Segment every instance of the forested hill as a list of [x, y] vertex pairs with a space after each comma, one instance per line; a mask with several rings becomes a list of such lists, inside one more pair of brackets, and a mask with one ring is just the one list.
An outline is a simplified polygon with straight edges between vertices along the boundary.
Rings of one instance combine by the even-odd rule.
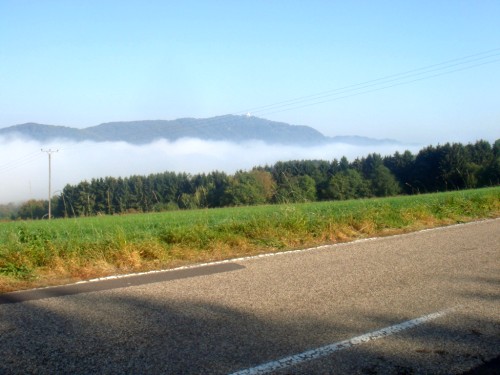
[[357, 136], [349, 136], [327, 137], [311, 127], [294, 125], [272, 121], [252, 116], [227, 115], [203, 119], [187, 118], [172, 120], [153, 120], [105, 123], [92, 127], [81, 129], [62, 126], [45, 125], [33, 123], [22, 124], [0, 129], [0, 136], [21, 136], [26, 138], [45, 142], [54, 139], [65, 139], [75, 141], [94, 141], [98, 142], [113, 141], [122, 141], [135, 144], [144, 144], [161, 139], [167, 139], [173, 141], [186, 137], [207, 140], [242, 142], [252, 140], [257, 140], [275, 144], [302, 145], [307, 146], [335, 142], [360, 145], [374, 145], [384, 143], [396, 143], [391, 140], [380, 140]]

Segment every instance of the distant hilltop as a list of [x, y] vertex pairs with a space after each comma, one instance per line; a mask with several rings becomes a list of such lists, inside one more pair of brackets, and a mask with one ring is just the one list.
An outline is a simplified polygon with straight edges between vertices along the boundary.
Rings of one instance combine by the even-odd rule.
[[62, 139], [74, 141], [116, 142], [121, 141], [133, 144], [145, 144], [162, 139], [173, 141], [183, 138], [193, 138], [205, 140], [240, 142], [255, 140], [273, 144], [308, 146], [330, 143], [343, 143], [355, 145], [369, 145], [394, 144], [399, 142], [387, 139], [382, 140], [358, 136], [344, 136], [328, 137], [308, 126], [291, 125], [286, 123], [272, 121], [252, 116], [225, 115], [216, 117], [202, 119], [184, 118], [173, 120], [154, 120], [115, 122], [104, 123], [96, 126], [81, 129], [63, 126], [46, 125], [34, 123], [16, 125], [0, 129], [0, 136], [14, 137], [15, 136], [44, 142], [56, 139]]

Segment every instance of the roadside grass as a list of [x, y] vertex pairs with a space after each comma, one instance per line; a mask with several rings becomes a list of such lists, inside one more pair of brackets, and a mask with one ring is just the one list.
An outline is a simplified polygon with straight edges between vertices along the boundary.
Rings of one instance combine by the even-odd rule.
[[500, 217], [500, 187], [482, 189], [389, 198], [227, 208], [82, 218], [0, 223], [0, 292], [64, 283], [115, 274], [176, 267], [181, 265], [226, 259], [348, 241], [366, 237], [388, 235], [486, 218]]

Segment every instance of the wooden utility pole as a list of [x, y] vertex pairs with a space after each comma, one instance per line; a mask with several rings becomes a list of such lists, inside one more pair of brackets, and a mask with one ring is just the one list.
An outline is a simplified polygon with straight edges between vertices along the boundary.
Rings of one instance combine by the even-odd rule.
[[48, 155], [49, 167], [49, 171], [48, 200], [48, 218], [50, 221], [51, 217], [51, 157], [52, 153], [58, 152], [60, 150], [55, 150], [49, 149], [47, 150], [41, 149], [42, 152], [46, 152]]

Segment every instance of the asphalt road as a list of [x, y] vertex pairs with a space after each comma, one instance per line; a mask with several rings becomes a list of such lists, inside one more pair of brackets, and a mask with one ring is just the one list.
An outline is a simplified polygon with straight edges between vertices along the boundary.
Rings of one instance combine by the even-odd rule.
[[500, 355], [500, 219], [440, 229], [268, 256], [244, 259], [193, 268], [30, 291], [0, 295], [0, 374], [20, 373], [59, 374], [192, 374], [263, 373], [267, 371], [280, 374], [460, 374]]

